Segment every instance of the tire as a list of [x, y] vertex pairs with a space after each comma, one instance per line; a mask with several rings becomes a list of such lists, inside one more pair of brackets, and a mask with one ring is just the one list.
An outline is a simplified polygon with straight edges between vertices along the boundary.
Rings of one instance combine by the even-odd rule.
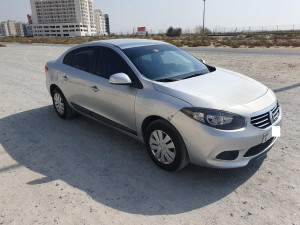
[[160, 119], [153, 122], [148, 126], [146, 130], [144, 139], [146, 144], [147, 150], [151, 158], [157, 165], [166, 170], [171, 171], [179, 170], [185, 167], [189, 162], [189, 160], [185, 144], [181, 136], [174, 126], [164, 120]]
[[75, 114], [75, 113], [70, 107], [65, 98], [63, 94], [59, 88], [54, 88], [52, 95], [52, 99], [54, 108], [58, 116], [63, 119], [68, 119], [74, 116]]

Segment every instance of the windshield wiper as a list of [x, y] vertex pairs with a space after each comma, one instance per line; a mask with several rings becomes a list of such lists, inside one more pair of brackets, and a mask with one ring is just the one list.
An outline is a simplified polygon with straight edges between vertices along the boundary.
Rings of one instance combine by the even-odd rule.
[[182, 79], [186, 79], [199, 76], [206, 74], [207, 73], [197, 73], [190, 75], [182, 78]]
[[195, 73], [193, 74], [192, 74], [188, 76], [178, 79], [179, 78], [165, 78], [157, 80], [155, 81], [166, 82], [172, 82], [181, 80], [190, 78], [203, 75], [207, 73]]
[[165, 78], [161, 79], [155, 81], [164, 82], [171, 82], [178, 81], [178, 79], [174, 78]]

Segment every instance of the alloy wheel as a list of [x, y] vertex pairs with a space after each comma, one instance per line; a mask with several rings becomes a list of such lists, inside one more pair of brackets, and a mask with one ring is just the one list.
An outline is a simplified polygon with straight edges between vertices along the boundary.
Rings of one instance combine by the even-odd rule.
[[58, 113], [62, 115], [64, 113], [65, 107], [63, 100], [62, 99], [62, 95], [61, 97], [60, 93], [55, 93], [53, 99], [54, 99], [54, 103], [55, 107], [58, 112]]

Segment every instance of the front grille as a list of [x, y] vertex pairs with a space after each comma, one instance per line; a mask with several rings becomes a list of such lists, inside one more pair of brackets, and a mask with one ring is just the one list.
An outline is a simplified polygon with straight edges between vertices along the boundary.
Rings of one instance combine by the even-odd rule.
[[278, 102], [277, 105], [270, 111], [265, 113], [251, 118], [251, 124], [256, 127], [262, 129], [266, 128], [273, 124], [279, 117], [280, 111]]
[[266, 142], [255, 146], [249, 149], [244, 156], [245, 157], [250, 157], [258, 154], [262, 152], [270, 146], [275, 138], [276, 137], [273, 137], [271, 138], [267, 141]]

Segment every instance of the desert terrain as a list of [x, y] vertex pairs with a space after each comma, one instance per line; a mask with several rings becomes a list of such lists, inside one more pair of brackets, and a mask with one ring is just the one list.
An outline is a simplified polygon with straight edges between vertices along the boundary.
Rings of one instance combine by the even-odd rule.
[[267, 155], [251, 162], [247, 167], [227, 170], [212, 169], [191, 165], [178, 172], [166, 172], [155, 166], [147, 154], [145, 146], [140, 142], [116, 130], [82, 116], [66, 121], [60, 119], [55, 113], [50, 96], [46, 90], [44, 68], [45, 62], [56, 58], [71, 46], [64, 45], [21, 44], [12, 43], [0, 49], [0, 224], [265, 224], [300, 224], [300, 150], [300, 124], [299, 120], [300, 104], [300, 54], [295, 54], [293, 50], [267, 49], [260, 51], [235, 50], [229, 51], [216, 49], [212, 51], [200, 48], [186, 50], [197, 57], [205, 60], [207, 64], [225, 68], [244, 74], [257, 80], [268, 86], [276, 93], [283, 110], [282, 135]]

